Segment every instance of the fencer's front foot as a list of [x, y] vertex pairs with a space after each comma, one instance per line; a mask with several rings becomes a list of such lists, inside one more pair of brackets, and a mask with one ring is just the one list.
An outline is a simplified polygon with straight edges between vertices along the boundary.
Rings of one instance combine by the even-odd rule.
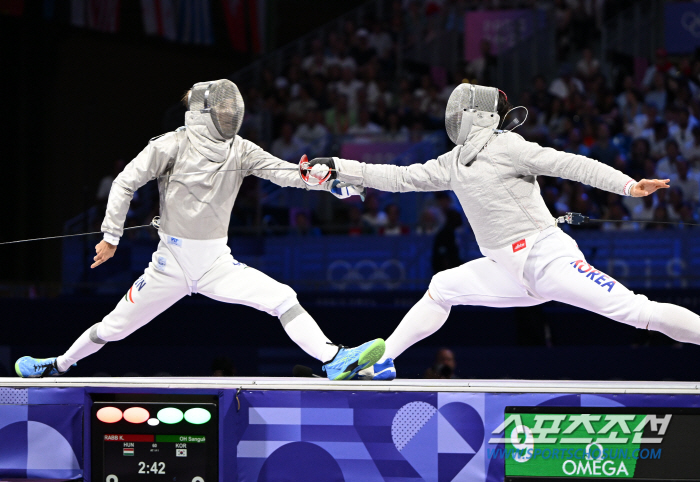
[[354, 378], [359, 371], [372, 366], [383, 356], [385, 349], [385, 343], [383, 339], [376, 339], [354, 348], [350, 348], [339, 345], [339, 350], [332, 360], [324, 364], [322, 368], [326, 373], [330, 380], [345, 380]]
[[[15, 371], [18, 376], [24, 378], [40, 378], [50, 376], [57, 376], [62, 375], [67, 372], [70, 368], [63, 372], [59, 372], [56, 362], [57, 358], [37, 359], [29, 356], [25, 356], [18, 359], [15, 364]], [[72, 367], [76, 366], [78, 364], [73, 364]]]
[[389, 358], [383, 362], [374, 364], [358, 372], [354, 379], [361, 380], [365, 380], [384, 381], [396, 379], [396, 371], [393, 359]]

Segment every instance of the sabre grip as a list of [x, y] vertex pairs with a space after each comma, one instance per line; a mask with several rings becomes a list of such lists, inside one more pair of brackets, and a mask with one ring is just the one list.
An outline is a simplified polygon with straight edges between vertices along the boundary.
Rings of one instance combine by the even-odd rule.
[[334, 160], [332, 157], [320, 157], [312, 159], [309, 163], [309, 168], [312, 170], [314, 166], [323, 166], [327, 167], [330, 172], [330, 176], [329, 179], [332, 180], [337, 179], [337, 172]]

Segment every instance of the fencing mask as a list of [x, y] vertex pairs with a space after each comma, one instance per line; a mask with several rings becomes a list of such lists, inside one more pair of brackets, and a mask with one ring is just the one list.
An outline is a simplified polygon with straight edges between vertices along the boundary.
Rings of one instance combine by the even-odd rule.
[[459, 146], [464, 144], [473, 126], [486, 127], [493, 129], [498, 125], [499, 118], [497, 114], [499, 91], [495, 88], [463, 83], [456, 87], [449, 98], [446, 109], [445, 122], [447, 134], [452, 142]]
[[225, 139], [232, 139], [240, 129], [244, 114], [244, 103], [241, 95], [236, 85], [227, 79], [197, 83], [191, 88], [188, 99], [188, 110], [210, 113], [212, 121], [218, 132]]

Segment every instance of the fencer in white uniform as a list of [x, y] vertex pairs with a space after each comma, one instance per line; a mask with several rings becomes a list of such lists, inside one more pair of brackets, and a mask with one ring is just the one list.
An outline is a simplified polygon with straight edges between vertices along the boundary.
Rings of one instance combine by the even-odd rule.
[[686, 309], [672, 304], [652, 302], [644, 295], [635, 294], [610, 276], [589, 264], [573, 239], [560, 229], [544, 203], [536, 177], [540, 175], [559, 177], [581, 182], [619, 195], [644, 196], [667, 186], [668, 180], [634, 180], [609, 166], [582, 156], [553, 150], [525, 140], [518, 134], [496, 129], [510, 107], [505, 94], [494, 88], [465, 84], [453, 90], [446, 109], [446, 127], [449, 137], [457, 145], [451, 151], [425, 163], [407, 166], [377, 165], [336, 158], [318, 158], [311, 161], [311, 175], [321, 178], [330, 171], [334, 178], [357, 185], [392, 192], [453, 190], [459, 199], [484, 257], [436, 274], [432, 279], [427, 293], [408, 313], [386, 342], [386, 352], [380, 363], [386, 370], [387, 361], [397, 357], [411, 345], [433, 333], [442, 326], [454, 305], [474, 305], [494, 307], [518, 307], [531, 306], [554, 300], [583, 308], [637, 328], [659, 331], [678, 341], [700, 344], [700, 316]]
[[[223, 80], [195, 84], [189, 92], [184, 127], [151, 140], [146, 148], [126, 166], [113, 182], [102, 228], [104, 239], [96, 248], [94, 268], [111, 257], [117, 248], [133, 193], [148, 181], [157, 179], [160, 193], [160, 243], [143, 275], [137, 279], [112, 312], [100, 322], [87, 329], [65, 353], [55, 359], [21, 358], [16, 364], [17, 375], [30, 377], [62, 374], [79, 360], [97, 351], [107, 343], [125, 338], [186, 295], [198, 293], [220, 301], [246, 305], [278, 317], [287, 333], [305, 352], [323, 362], [334, 362], [324, 367], [330, 378], [346, 379], [357, 366], [353, 357], [374, 363], [383, 350], [383, 341], [379, 339], [352, 350], [332, 344], [313, 319], [300, 305], [293, 289], [234, 259], [226, 242], [231, 210], [244, 177], [252, 174], [283, 186], [310, 188], [302, 180], [295, 165], [276, 158], [237, 134], [243, 120], [244, 102], [234, 82]], [[312, 188], [331, 191], [329, 184]]]

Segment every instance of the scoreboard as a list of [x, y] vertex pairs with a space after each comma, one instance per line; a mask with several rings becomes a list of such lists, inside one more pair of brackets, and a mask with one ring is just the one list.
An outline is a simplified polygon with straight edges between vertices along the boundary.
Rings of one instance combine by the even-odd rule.
[[214, 482], [218, 480], [218, 410], [216, 397], [167, 395], [138, 396], [123, 394], [111, 397], [100, 394], [100, 398], [114, 398], [114, 401], [94, 400], [91, 412], [92, 481], [123, 482], [136, 480], [146, 482]]

